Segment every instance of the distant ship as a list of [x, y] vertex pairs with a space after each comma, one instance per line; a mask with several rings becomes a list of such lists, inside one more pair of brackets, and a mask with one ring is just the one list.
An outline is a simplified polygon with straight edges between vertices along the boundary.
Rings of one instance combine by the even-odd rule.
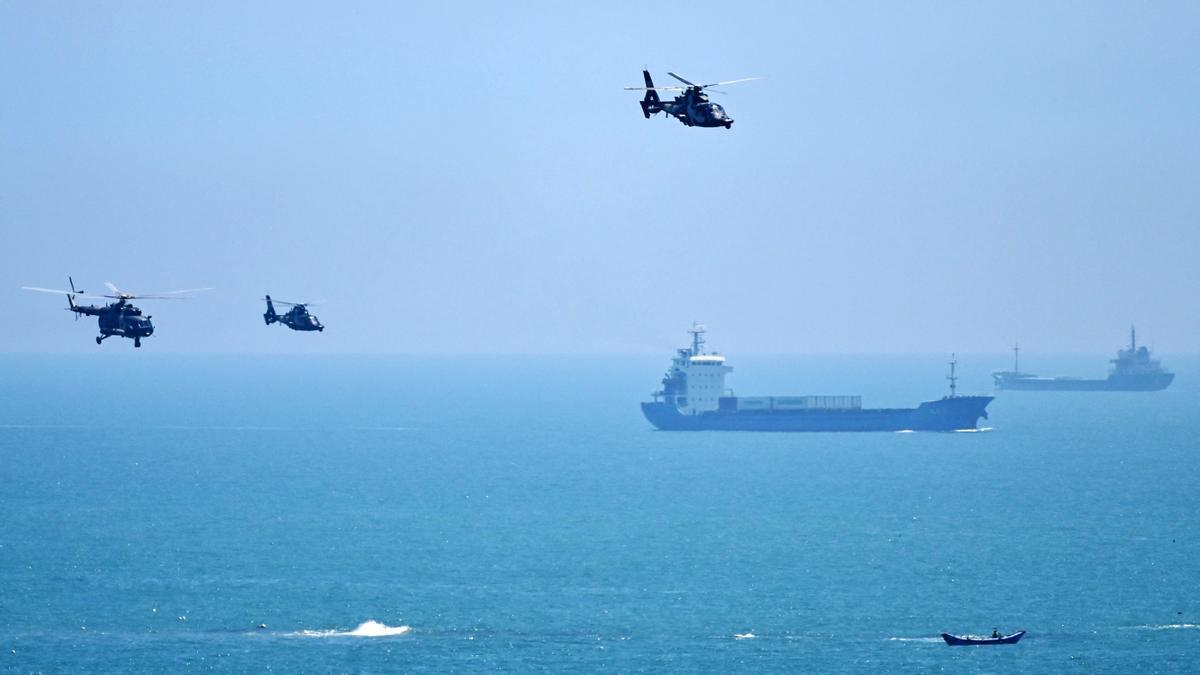
[[1113, 365], [1106, 379], [1088, 379], [1077, 377], [1064, 376], [1049, 378], [1039, 377], [1031, 373], [1024, 373], [1019, 370], [1019, 346], [1014, 346], [1014, 370], [993, 372], [996, 388], [1008, 390], [1062, 390], [1085, 391], [1155, 391], [1165, 389], [1173, 380], [1175, 374], [1164, 369], [1158, 359], [1151, 359], [1149, 348], [1137, 345], [1135, 328], [1131, 327], [1129, 349], [1118, 349], [1117, 358], [1110, 360]]
[[659, 430], [787, 431], [794, 432], [838, 431], [948, 431], [976, 429], [980, 418], [987, 418], [986, 408], [993, 396], [960, 396], [956, 394], [955, 360], [950, 362], [950, 395], [939, 400], [920, 403], [916, 408], [863, 409], [860, 396], [835, 396], [819, 395], [742, 397], [727, 395], [723, 379], [732, 369], [721, 354], [703, 352], [705, 328], [695, 323], [690, 331], [692, 342], [691, 347], [678, 349], [659, 391], [652, 393], [653, 401], [640, 404], [645, 417]]

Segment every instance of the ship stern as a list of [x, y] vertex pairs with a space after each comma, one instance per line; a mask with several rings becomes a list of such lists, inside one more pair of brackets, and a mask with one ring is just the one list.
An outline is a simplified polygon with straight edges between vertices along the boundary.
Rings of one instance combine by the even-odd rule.
[[679, 430], [695, 430], [700, 428], [696, 423], [696, 416], [686, 416], [680, 413], [677, 407], [672, 404], [659, 401], [653, 402], [642, 402], [641, 407], [644, 417], [658, 430], [674, 431]]

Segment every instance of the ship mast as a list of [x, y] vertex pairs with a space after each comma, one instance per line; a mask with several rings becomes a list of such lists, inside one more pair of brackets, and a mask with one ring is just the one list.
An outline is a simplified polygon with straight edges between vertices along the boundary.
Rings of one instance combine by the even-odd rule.
[[1013, 348], [1014, 354], [1014, 374], [1019, 374], [1019, 353], [1020, 349], [1019, 347], [1019, 343], [1015, 344]]
[[1136, 352], [1136, 337], [1135, 326], [1131, 325], [1131, 335], [1130, 352]]
[[950, 382], [950, 392], [951, 390], [950, 398], [956, 398], [956, 383], [958, 378], [956, 375], [956, 356], [952, 352], [952, 358], [949, 363], [950, 369], [950, 373], [947, 378]]
[[692, 337], [692, 356], [697, 356], [701, 354], [704, 343], [703, 335], [707, 332], [704, 325], [694, 321], [691, 329], [687, 331]]

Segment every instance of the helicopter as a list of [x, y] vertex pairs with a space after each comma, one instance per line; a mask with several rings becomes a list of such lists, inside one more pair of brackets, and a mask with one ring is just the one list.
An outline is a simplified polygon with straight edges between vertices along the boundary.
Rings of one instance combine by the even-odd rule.
[[[643, 90], [647, 92], [640, 103], [644, 116], [648, 119], [659, 112], [665, 112], [668, 116], [673, 116], [686, 126], [715, 127], [723, 127], [730, 129], [734, 121], [727, 114], [722, 106], [710, 101], [705, 89], [712, 87], [754, 80], [764, 79], [760, 77], [755, 77], [705, 84], [695, 84], [672, 72], [667, 73], [688, 87], [673, 86], [655, 87], [648, 69], [643, 71], [645, 87], [624, 87], [625, 90]], [[658, 95], [657, 91], [683, 91], [673, 101], [663, 102]]]
[[282, 301], [275, 301], [283, 305], [287, 305], [292, 308], [282, 315], [276, 313], [270, 296], [266, 295], [264, 299], [267, 304], [267, 312], [263, 315], [266, 326], [277, 322], [297, 331], [323, 331], [324, 327], [315, 316], [310, 314], [307, 310], [307, 305], [313, 303], [294, 303]]
[[[150, 315], [144, 315], [141, 309], [133, 305], [130, 301], [136, 299], [180, 299], [181, 294], [210, 290], [209, 288], [190, 289], [153, 294], [135, 294], [124, 292], [110, 282], [105, 282], [106, 287], [113, 293], [104, 295], [89, 295], [84, 291], [75, 289], [73, 279], [69, 277], [70, 291], [35, 287], [23, 287], [23, 289], [67, 295], [68, 310], [74, 312], [78, 321], [80, 315], [97, 317], [100, 334], [94, 339], [99, 346], [107, 337], [117, 336], [133, 339], [135, 348], [141, 347], [141, 339], [153, 335], [154, 329]], [[116, 299], [114, 303], [107, 303], [102, 306], [75, 304], [76, 297], [100, 299]]]

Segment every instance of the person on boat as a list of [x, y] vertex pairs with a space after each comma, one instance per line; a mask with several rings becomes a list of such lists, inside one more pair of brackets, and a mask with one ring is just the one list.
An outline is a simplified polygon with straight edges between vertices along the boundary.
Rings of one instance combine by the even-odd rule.
[[994, 628], [992, 633], [991, 638], [1000, 638], [1001, 636], [996, 628]]

